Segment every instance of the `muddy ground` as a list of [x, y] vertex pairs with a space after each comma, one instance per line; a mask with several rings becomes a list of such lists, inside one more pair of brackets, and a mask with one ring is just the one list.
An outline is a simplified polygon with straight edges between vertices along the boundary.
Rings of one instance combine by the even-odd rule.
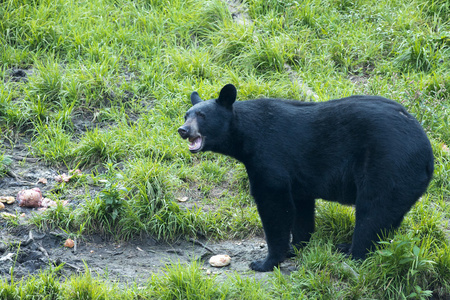
[[[183, 238], [171, 243], [160, 242], [148, 236], [125, 242], [110, 240], [101, 235], [84, 237], [76, 241], [76, 248], [64, 248], [64, 243], [68, 236], [64, 231], [54, 231], [40, 232], [26, 221], [31, 215], [43, 213], [36, 208], [19, 207], [17, 201], [11, 205], [5, 204], [5, 208], [0, 213], [5, 212], [16, 215], [18, 220], [14, 226], [4, 218], [0, 217], [0, 276], [9, 280], [13, 269], [14, 278], [21, 278], [37, 272], [52, 265], [64, 264], [60, 275], [67, 276], [85, 271], [85, 264], [95, 275], [107, 276], [108, 280], [123, 283], [133, 283], [143, 284], [154, 274], [163, 273], [166, 263], [184, 263], [199, 259], [205, 274], [216, 274], [220, 278], [224, 278], [229, 274], [236, 272], [242, 275], [260, 279], [265, 279], [269, 273], [255, 273], [247, 267], [252, 260], [262, 258], [267, 254], [267, 248], [263, 237], [255, 237], [244, 240], [237, 240], [216, 242]], [[37, 159], [30, 156], [25, 140], [19, 140], [12, 149], [10, 145], [3, 145], [7, 155], [12, 159], [7, 176], [0, 178], [0, 196], [16, 196], [20, 190], [39, 187], [44, 197], [56, 186], [55, 175], [67, 173], [68, 169], [49, 166]], [[231, 264], [223, 268], [214, 268], [209, 265], [209, 258], [215, 254], [227, 254], [231, 256]], [[295, 269], [294, 260], [289, 260], [281, 265], [282, 272], [288, 273]], [[68, 198], [69, 205], [76, 206], [81, 204], [80, 200]], [[93, 185], [91, 194], [98, 193], [98, 188]], [[40, 178], [47, 178], [47, 184], [38, 182]]]

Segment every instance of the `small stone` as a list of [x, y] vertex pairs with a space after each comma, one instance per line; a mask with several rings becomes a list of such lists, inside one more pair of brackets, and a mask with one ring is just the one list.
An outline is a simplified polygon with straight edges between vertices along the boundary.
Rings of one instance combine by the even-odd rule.
[[14, 253], [8, 253], [8, 254], [3, 256], [3, 257], [0, 258], [0, 261], [4, 261], [8, 260], [13, 261], [13, 259], [12, 259], [14, 255]]

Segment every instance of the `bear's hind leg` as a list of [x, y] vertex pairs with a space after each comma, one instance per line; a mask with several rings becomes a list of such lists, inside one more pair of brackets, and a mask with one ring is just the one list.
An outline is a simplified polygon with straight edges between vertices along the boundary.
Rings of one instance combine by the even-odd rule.
[[[368, 252], [374, 248], [376, 242], [386, 233], [397, 228], [402, 221], [404, 216], [409, 210], [412, 205], [415, 201], [410, 197], [402, 202], [400, 196], [394, 197], [386, 197], [381, 201], [371, 201], [375, 199], [366, 199], [366, 203], [370, 203], [373, 205], [358, 205], [358, 201], [356, 207], [356, 221], [355, 228], [349, 253], [355, 259], [365, 259]], [[403, 203], [403, 205], [391, 205], [394, 203]]]

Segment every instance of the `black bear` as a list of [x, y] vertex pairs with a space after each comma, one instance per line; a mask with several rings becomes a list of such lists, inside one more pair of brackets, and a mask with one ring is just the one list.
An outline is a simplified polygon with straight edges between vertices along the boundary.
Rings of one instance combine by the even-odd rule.
[[404, 216], [425, 191], [433, 175], [433, 155], [431, 146], [426, 134], [416, 119], [407, 112], [403, 106], [391, 100], [376, 96], [355, 96], [324, 102], [306, 102], [269, 98], [234, 102], [238, 93], [231, 83], [222, 88], [217, 99], [202, 101], [197, 92], [191, 94], [192, 107], [185, 114], [185, 124], [178, 129], [180, 136], [190, 142], [189, 149], [192, 153], [211, 151], [234, 157], [245, 165], [250, 183], [251, 193], [255, 201], [263, 226], [268, 247], [268, 255], [265, 259], [253, 261], [249, 266], [256, 271], [270, 271], [288, 256], [292, 256], [292, 246], [300, 248], [309, 240], [314, 228], [315, 199], [319, 198], [355, 206], [356, 223], [351, 245], [343, 247], [354, 259], [363, 259], [384, 230], [398, 227]]

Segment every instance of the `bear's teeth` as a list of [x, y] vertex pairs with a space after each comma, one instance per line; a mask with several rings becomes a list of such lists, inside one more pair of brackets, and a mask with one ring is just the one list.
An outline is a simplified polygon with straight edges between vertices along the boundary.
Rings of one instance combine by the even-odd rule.
[[200, 137], [196, 137], [189, 145], [189, 149], [192, 150], [196, 150], [200, 148], [202, 144], [202, 138]]

